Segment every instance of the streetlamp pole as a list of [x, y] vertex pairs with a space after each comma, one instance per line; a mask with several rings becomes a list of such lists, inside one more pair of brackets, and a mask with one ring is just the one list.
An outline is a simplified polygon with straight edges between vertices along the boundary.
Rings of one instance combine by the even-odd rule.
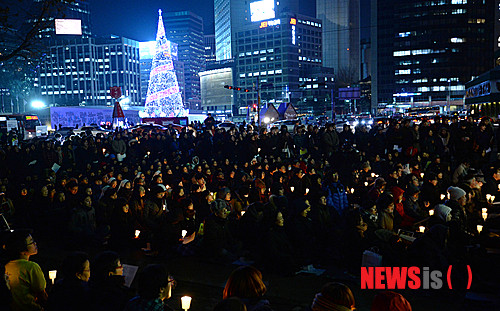
[[451, 106], [450, 108], [451, 100], [451, 79], [448, 79], [448, 89], [447, 106], [448, 112], [450, 115], [451, 111]]
[[257, 83], [256, 87], [257, 93], [257, 124], [260, 128], [260, 107], [261, 103], [260, 90], [260, 78], [258, 75], [257, 79]]

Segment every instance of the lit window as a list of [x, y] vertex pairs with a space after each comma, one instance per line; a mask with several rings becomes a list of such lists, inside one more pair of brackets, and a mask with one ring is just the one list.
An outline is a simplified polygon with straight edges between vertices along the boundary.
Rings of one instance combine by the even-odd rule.
[[465, 38], [451, 38], [450, 41], [452, 43], [462, 43], [466, 41]]

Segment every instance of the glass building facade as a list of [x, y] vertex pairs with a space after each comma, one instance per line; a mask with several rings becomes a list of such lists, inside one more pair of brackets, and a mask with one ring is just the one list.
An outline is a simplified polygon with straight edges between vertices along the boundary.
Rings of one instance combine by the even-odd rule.
[[372, 7], [372, 22], [375, 22], [376, 32], [372, 37], [373, 85], [372, 99], [383, 106], [393, 104], [405, 107], [435, 105], [452, 107], [457, 109], [463, 106], [465, 91], [465, 83], [493, 67], [494, 35], [493, 27], [495, 10], [493, 1], [453, 0], [437, 0], [433, 1], [413, 0], [396, 1], [377, 0]]
[[[272, 103], [291, 102], [300, 106], [303, 93], [301, 85], [307, 79], [312, 68], [322, 67], [322, 25], [320, 20], [298, 15], [283, 14], [281, 18], [261, 22], [248, 27], [247, 29], [236, 34], [236, 73], [237, 85], [243, 88], [251, 89], [260, 86], [261, 103]], [[239, 91], [236, 106], [247, 107], [257, 102], [257, 92], [244, 93]]]
[[69, 106], [110, 105], [114, 104], [114, 100], [110, 97], [110, 87], [117, 86], [122, 88], [123, 99], [130, 105], [140, 105], [139, 42], [121, 37], [113, 37], [111, 38], [81, 38], [70, 40], [61, 40], [50, 42], [50, 47], [45, 60], [40, 66], [35, 85], [41, 98], [49, 106]]
[[178, 45], [178, 58], [184, 65], [185, 104], [185, 107], [192, 110], [198, 110], [201, 106], [200, 83], [199, 72], [203, 71], [205, 67], [204, 34], [203, 33], [203, 21], [201, 17], [189, 11], [182, 11], [178, 12], [168, 12], [163, 14], [166, 34], [168, 40]]
[[359, 0], [316, 0], [316, 17], [322, 21], [323, 25], [323, 58], [325, 67], [330, 67], [335, 69], [337, 73], [344, 71], [356, 82], [360, 79], [360, 4]]

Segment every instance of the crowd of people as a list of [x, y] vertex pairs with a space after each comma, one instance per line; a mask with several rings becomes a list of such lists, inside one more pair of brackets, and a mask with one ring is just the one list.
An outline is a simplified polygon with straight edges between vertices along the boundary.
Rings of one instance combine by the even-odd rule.
[[[83, 253], [75, 253], [64, 268], [69, 270], [65, 286], [55, 287], [47, 299], [43, 274], [37, 264], [29, 261], [29, 256], [36, 253], [36, 243], [30, 233], [19, 228], [32, 228], [36, 238], [54, 241], [67, 250], [106, 249], [105, 258], [92, 264], [91, 286], [122, 288], [121, 278], [109, 279], [120, 274], [120, 257], [139, 250], [152, 257], [196, 256], [208, 261], [230, 263], [236, 261], [253, 265], [266, 273], [292, 275], [301, 270], [337, 265], [354, 274], [359, 274], [364, 252], [370, 250], [379, 254], [385, 266], [418, 266], [445, 271], [448, 266], [484, 265], [485, 246], [498, 247], [498, 238], [493, 229], [499, 224], [483, 215], [495, 211], [495, 202], [499, 199], [500, 162], [496, 158], [496, 133], [490, 118], [475, 121], [438, 118], [415, 121], [406, 119], [375, 123], [371, 129], [361, 124], [354, 132], [348, 124], [338, 133], [334, 125], [297, 124], [291, 133], [284, 127], [260, 128], [254, 124], [245, 124], [226, 130], [215, 127], [212, 121], [185, 127], [179, 132], [170, 126], [165, 132], [117, 130], [106, 136], [89, 132], [71, 136], [25, 141], [2, 139], [0, 151], [0, 211], [6, 221], [5, 247], [5, 267], [11, 283], [13, 310], [56, 309], [51, 302], [67, 299], [65, 292], [88, 281], [89, 258]], [[165, 299], [165, 284], [170, 284], [161, 267], [150, 267], [143, 274], [157, 277], [154, 290], [141, 291], [139, 279], [139, 298], [123, 304], [97, 305], [93, 308], [111, 310], [153, 310], [158, 291]], [[19, 272], [28, 271], [30, 278], [29, 293]], [[458, 283], [467, 281], [459, 274]]]

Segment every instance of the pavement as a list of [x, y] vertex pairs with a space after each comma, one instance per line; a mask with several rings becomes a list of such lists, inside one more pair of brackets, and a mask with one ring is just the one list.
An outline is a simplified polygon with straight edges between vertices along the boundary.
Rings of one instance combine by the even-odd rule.
[[[180, 297], [187, 295], [192, 297], [191, 311], [211, 311], [217, 303], [221, 301], [224, 286], [228, 277], [238, 265], [209, 262], [195, 256], [166, 259], [147, 256], [139, 250], [128, 254], [122, 254], [122, 263], [134, 265], [141, 267], [151, 263], [159, 263], [164, 264], [177, 281], [177, 285], [167, 303], [175, 310], [181, 310]], [[263, 273], [263, 278], [267, 288], [266, 297], [275, 311], [293, 311], [306, 310], [311, 304], [316, 293], [320, 291], [323, 285], [329, 282], [341, 282], [350, 287], [353, 292], [356, 303], [356, 310], [370, 310], [371, 303], [378, 290], [362, 290], [359, 276], [354, 276], [345, 272], [343, 268], [333, 264], [322, 268], [326, 270], [321, 276], [303, 273], [286, 277], [271, 274]], [[478, 310], [500, 310], [500, 265], [494, 265], [500, 261], [500, 256], [491, 259], [491, 273], [485, 278], [474, 277], [471, 290], [462, 294], [446, 290], [397, 290], [411, 303], [413, 311], [444, 310], [450, 311], [455, 310], [473, 311]], [[30, 258], [41, 265], [49, 284], [48, 271], [58, 268], [70, 250], [61, 247], [58, 242], [50, 239], [45, 241], [37, 238], [40, 253]], [[100, 251], [104, 248], [80, 249], [87, 251], [92, 258]], [[77, 249], [76, 244], [70, 247]], [[51, 285], [48, 284], [49, 295]]]

